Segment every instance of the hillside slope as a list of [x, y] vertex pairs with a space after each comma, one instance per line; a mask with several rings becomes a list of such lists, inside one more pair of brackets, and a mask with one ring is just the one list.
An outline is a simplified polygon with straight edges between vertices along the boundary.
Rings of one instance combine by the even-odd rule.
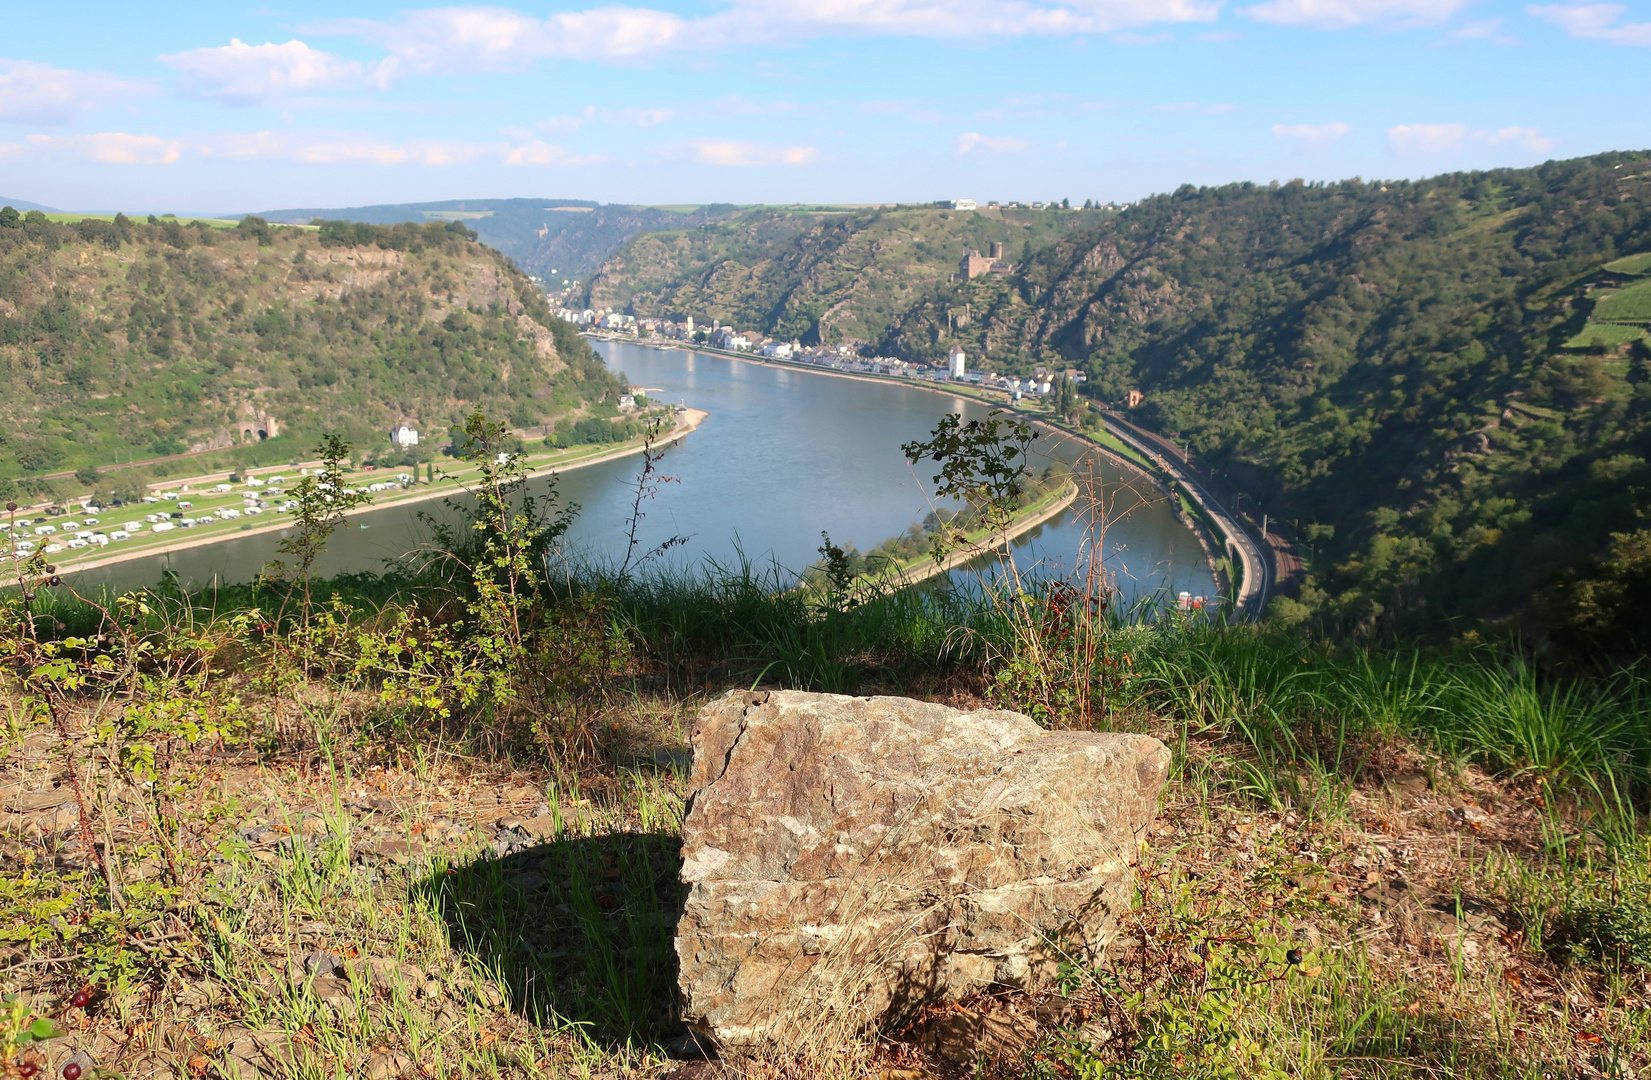
[[318, 230], [271, 228], [252, 218], [231, 230], [166, 222], [90, 221], [58, 227], [39, 214], [0, 213], [0, 480], [220, 447], [268, 437], [291, 441], [295, 458], [321, 430], [343, 431], [365, 447], [384, 442], [387, 427], [404, 418], [439, 436], [474, 406], [519, 425], [534, 424], [615, 393], [615, 379], [571, 327], [550, 315], [538, 290], [504, 258], [457, 225], [379, 227], [333, 223]]
[[961, 212], [926, 206], [859, 211], [749, 210], [692, 228], [638, 234], [608, 258], [588, 283], [586, 305], [644, 315], [691, 315], [702, 321], [716, 319], [813, 344], [877, 340], [908, 306], [957, 272], [959, 259], [970, 250], [986, 251], [992, 241], [1004, 242], [1009, 261], [1069, 231], [1099, 221], [1107, 212], [1015, 209]]
[[288, 209], [262, 212], [258, 215], [272, 222], [304, 224], [316, 219], [385, 224], [457, 221], [475, 231], [479, 240], [513, 258], [524, 271], [542, 279], [548, 288], [558, 287], [563, 279], [584, 280], [609, 255], [633, 235], [647, 230], [691, 228], [734, 212], [734, 206], [723, 204], [680, 210], [595, 203], [582, 200], [554, 199], [470, 199], [343, 208]]
[[[1015, 280], [938, 290], [891, 328], [883, 347], [916, 354], [955, 342], [1012, 367], [1040, 361], [1086, 368], [1089, 392], [1110, 401], [1143, 390], [1142, 422], [1190, 442], [1315, 555], [1315, 580], [1303, 598], [1334, 626], [1371, 631], [1544, 612], [1540, 623], [1602, 640], [1646, 632], [1648, 605], [1628, 599], [1651, 584], [1651, 543], [1633, 539], [1651, 513], [1651, 357], [1645, 260], [1620, 257], [1651, 248], [1651, 162], [1635, 153], [1407, 182], [1194, 188], [1143, 201], [1114, 220], [1041, 249]], [[948, 334], [945, 313], [969, 302], [982, 319]]]

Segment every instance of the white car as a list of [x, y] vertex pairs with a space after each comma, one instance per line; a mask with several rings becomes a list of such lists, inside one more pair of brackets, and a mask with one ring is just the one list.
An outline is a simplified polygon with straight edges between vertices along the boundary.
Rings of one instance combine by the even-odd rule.
[[71, 549], [82, 549], [89, 546], [89, 541], [77, 537], [67, 541], [66, 546]]
[[50, 554], [64, 550], [63, 545], [55, 543], [49, 543], [42, 549], [45, 553]]
[[146, 495], [141, 497], [141, 502], [150, 504], [157, 503], [161, 500], [156, 496]]
[[33, 532], [38, 536], [42, 536], [54, 534], [58, 531], [56, 526], [50, 525], [42, 525], [34, 527]]
[[157, 533], [172, 530], [176, 528], [175, 522], [165, 521], [155, 524], [153, 531]]
[[113, 541], [123, 541], [129, 538], [129, 533], [123, 529], [115, 529], [109, 535], [109, 539]]
[[223, 520], [228, 520], [240, 517], [242, 511], [232, 508], [222, 508], [217, 511], [217, 516]]
[[212, 490], [215, 492], [228, 492], [233, 490], [233, 485], [228, 483], [222, 483], [214, 486]]
[[77, 529], [80, 523], [73, 520], [66, 520], [60, 523], [60, 528], [66, 529]]
[[146, 525], [142, 522], [134, 521], [124, 524], [123, 529], [129, 533], [136, 533], [142, 531]]
[[100, 533], [95, 533], [89, 538], [91, 543], [98, 546], [107, 546], [111, 540], [108, 535]]
[[244, 509], [244, 513], [248, 515], [254, 515], [261, 514], [264, 509], [262, 506], [249, 506]]
[[193, 508], [193, 503], [189, 501], [180, 501], [178, 505], [179, 509], [186, 511]]
[[248, 487], [261, 487], [265, 485], [266, 481], [253, 477], [249, 477], [246, 482]]
[[146, 523], [152, 524], [165, 519], [163, 514], [148, 514], [144, 519]]
[[83, 524], [89, 526], [95, 526], [99, 524], [99, 518], [95, 517], [88, 517], [83, 519]]
[[75, 537], [77, 539], [89, 539], [94, 533], [90, 530], [81, 530], [76, 532]]
[[170, 501], [177, 501], [181, 496], [176, 492], [163, 492], [161, 498]]

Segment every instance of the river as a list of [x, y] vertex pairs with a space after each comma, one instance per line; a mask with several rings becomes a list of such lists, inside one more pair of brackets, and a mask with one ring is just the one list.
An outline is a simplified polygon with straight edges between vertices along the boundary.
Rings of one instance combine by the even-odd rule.
[[[667, 452], [659, 470], [669, 478], [646, 503], [639, 535], [645, 548], [677, 536], [687, 538], [666, 557], [682, 566], [710, 559], [729, 565], [740, 557], [797, 571], [816, 559], [823, 529], [838, 543], [870, 548], [925, 516], [931, 504], [924, 487], [932, 470], [908, 466], [899, 445], [925, 436], [947, 411], [983, 417], [989, 408], [978, 401], [889, 382], [853, 379], [697, 353], [599, 341], [597, 349], [635, 384], [658, 390], [654, 398], [708, 411], [708, 420]], [[1117, 508], [1105, 534], [1106, 563], [1126, 598], [1167, 590], [1213, 596], [1214, 582], [1199, 544], [1155, 491], [1070, 439], [1042, 450], [1098, 478], [1101, 494]], [[567, 542], [573, 551], [595, 559], [622, 559], [640, 457], [630, 456], [570, 471], [555, 478], [560, 497], [581, 507]], [[135, 587], [154, 584], [170, 568], [191, 585], [248, 580], [275, 554], [279, 533], [265, 533], [75, 574], [77, 586]], [[428, 534], [417, 513], [445, 514], [442, 502], [432, 501], [360, 514], [331, 539], [318, 567], [322, 574], [374, 570], [416, 548]], [[1076, 506], [1027, 534], [1015, 544], [1018, 564], [1071, 571], [1088, 547], [1088, 530]], [[542, 495], [549, 481], [541, 477], [533, 486]]]

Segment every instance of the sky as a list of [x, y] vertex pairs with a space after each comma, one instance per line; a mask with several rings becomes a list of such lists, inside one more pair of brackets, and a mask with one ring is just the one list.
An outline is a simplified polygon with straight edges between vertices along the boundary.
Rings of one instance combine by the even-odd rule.
[[1128, 201], [1186, 183], [1414, 177], [1461, 169], [1525, 165], [1608, 150], [1651, 148], [1651, 4], [1430, 0], [669, 0], [656, 6], [406, 7], [351, 0], [307, 7], [255, 8], [180, 0], [169, 3], [12, 4], [0, 44], [0, 196], [75, 210], [205, 213], [485, 197], [576, 198], [625, 203], [926, 201], [945, 198]]

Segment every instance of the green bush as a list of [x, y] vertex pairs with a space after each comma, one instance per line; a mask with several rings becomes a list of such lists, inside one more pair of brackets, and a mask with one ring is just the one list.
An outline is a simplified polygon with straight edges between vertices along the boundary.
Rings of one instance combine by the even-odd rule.
[[1651, 890], [1642, 888], [1626, 894], [1576, 905], [1561, 918], [1557, 937], [1562, 947], [1574, 960], [1622, 969], [1651, 969]]

